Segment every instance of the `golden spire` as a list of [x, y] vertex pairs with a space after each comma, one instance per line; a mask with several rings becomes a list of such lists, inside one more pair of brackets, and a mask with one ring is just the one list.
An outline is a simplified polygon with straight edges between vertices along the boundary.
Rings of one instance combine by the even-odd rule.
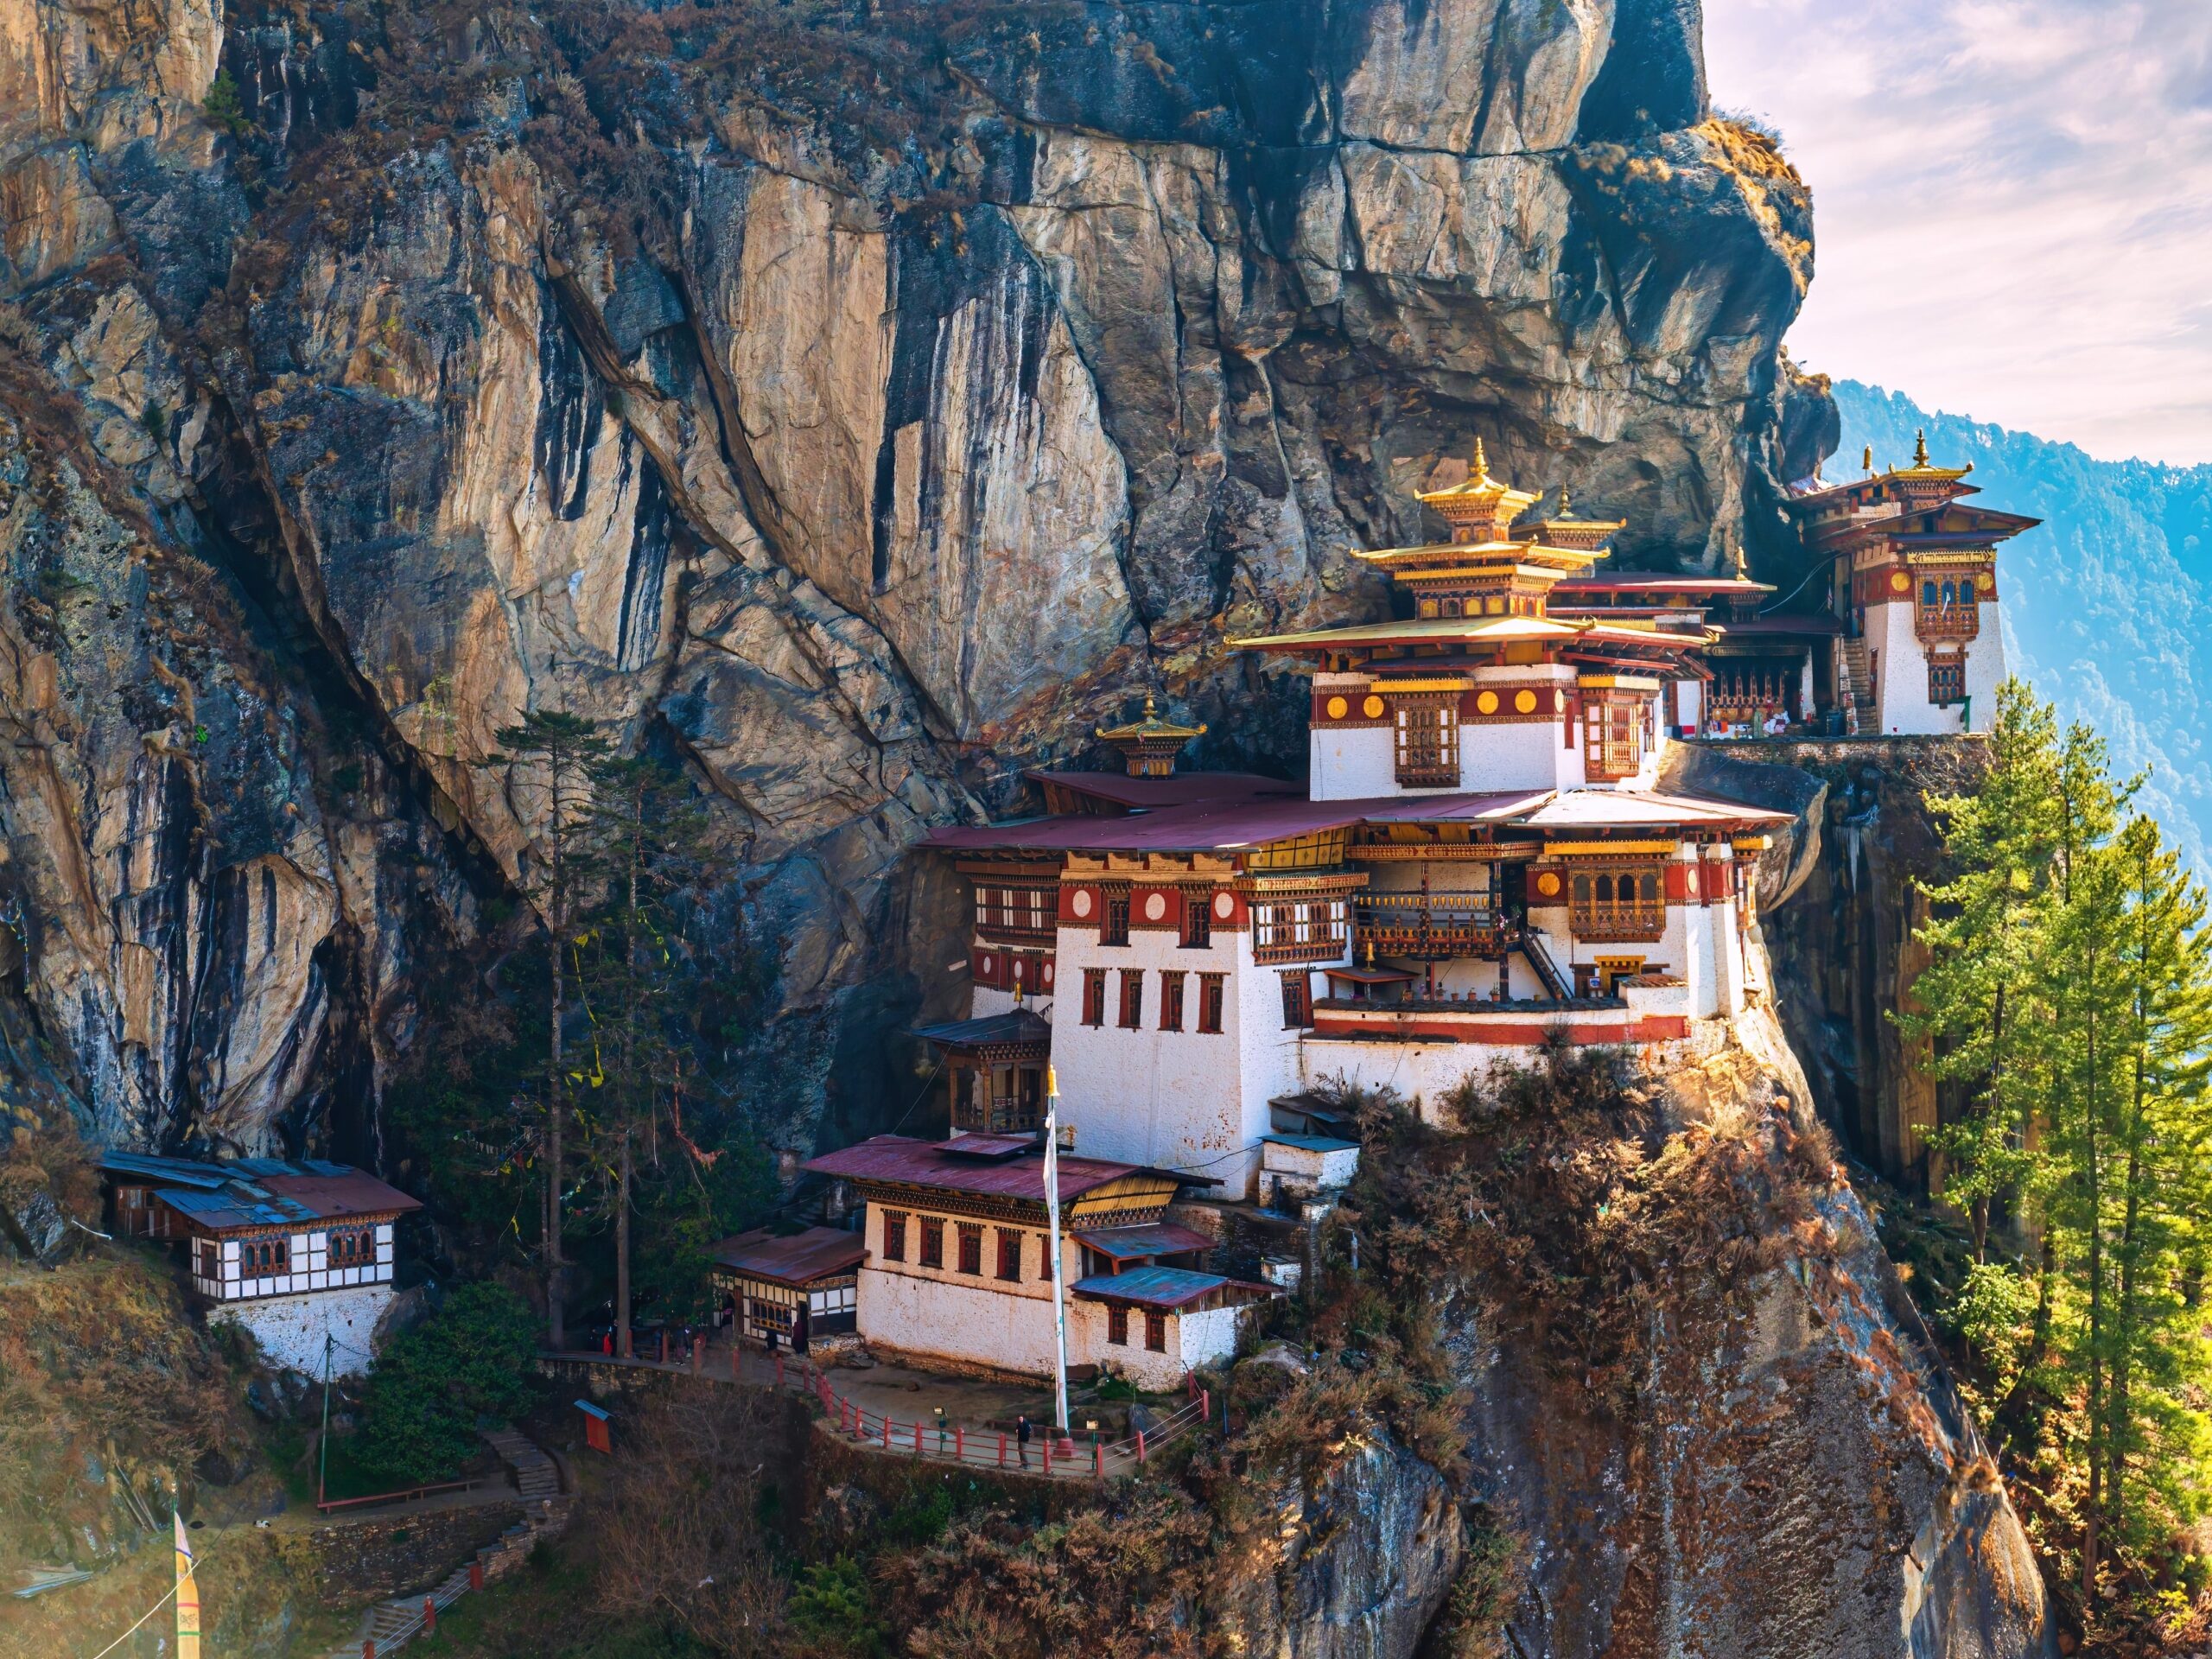
[[1475, 437], [1471, 474], [1471, 477], [1477, 481], [1488, 480], [1488, 472], [1484, 442], [1480, 435]]
[[1560, 494], [1560, 500], [1556, 516], [1561, 519], [1567, 519], [1572, 518], [1572, 502], [1571, 489], [1562, 485]]
[[1205, 734], [1208, 726], [1181, 727], [1158, 718], [1154, 696], [1147, 693], [1142, 717], [1137, 721], [1117, 727], [1096, 728], [1095, 736], [1122, 752], [1129, 776], [1164, 777], [1173, 775], [1176, 755], [1188, 742]]
[[1739, 544], [1734, 549], [1734, 574], [1737, 580], [1743, 581], [1749, 580], [1746, 556], [1744, 548]]
[[1862, 457], [1862, 467], [1867, 475], [1872, 476], [1873, 472], [1872, 447], [1869, 443], [1864, 448]]
[[1914, 467], [1925, 467], [1929, 464], [1924, 428], [1917, 432], [1913, 462]]

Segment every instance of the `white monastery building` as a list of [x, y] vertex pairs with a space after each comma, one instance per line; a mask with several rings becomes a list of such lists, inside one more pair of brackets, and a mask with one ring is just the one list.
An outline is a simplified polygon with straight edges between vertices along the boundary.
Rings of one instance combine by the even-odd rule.
[[1812, 480], [1790, 504], [1811, 553], [1837, 571], [1804, 613], [1772, 609], [1773, 586], [1749, 579], [1594, 572], [1620, 523], [1574, 517], [1563, 494], [1551, 517], [1522, 522], [1539, 498], [1490, 476], [1479, 442], [1464, 480], [1421, 495], [1449, 539], [1360, 555], [1394, 582], [1393, 620], [1235, 641], [1307, 683], [1308, 778], [1302, 785], [1243, 773], [1178, 772], [1177, 755], [1205, 729], [1145, 715], [1096, 735], [1124, 758], [1119, 771], [1035, 772], [1046, 815], [931, 834], [973, 890], [969, 1017], [923, 1028], [945, 1072], [952, 1138], [941, 1143], [881, 1136], [806, 1166], [855, 1186], [865, 1200], [855, 1322], [865, 1341], [931, 1362], [1041, 1374], [1052, 1365], [1039, 1131], [1056, 1073], [1060, 1131], [1082, 1154], [1059, 1161], [1071, 1288], [1070, 1357], [1153, 1382], [1231, 1350], [1237, 1318], [1274, 1289], [1205, 1272], [1211, 1240], [1170, 1215], [1177, 1203], [1288, 1206], [1325, 1201], [1353, 1178], [1358, 1148], [1329, 1113], [1333, 1087], [1388, 1088], [1435, 1117], [1454, 1090], [1553, 1039], [1648, 1051], [1714, 1038], [1767, 987], [1753, 938], [1755, 864], [1786, 814], [1660, 785], [1669, 743], [1681, 739], [1985, 729], [2002, 669], [1994, 616], [1994, 543], [2035, 521], [1958, 505], [1962, 474], [1926, 462], [1833, 488]]
[[111, 1184], [117, 1229], [127, 1236], [176, 1241], [185, 1248], [191, 1287], [210, 1324], [232, 1322], [251, 1332], [272, 1363], [313, 1376], [323, 1373], [327, 1339], [332, 1376], [358, 1375], [369, 1370], [378, 1326], [394, 1300], [395, 1222], [421, 1206], [416, 1200], [354, 1167], [317, 1160], [242, 1160], [212, 1162], [109, 1151], [100, 1166]]

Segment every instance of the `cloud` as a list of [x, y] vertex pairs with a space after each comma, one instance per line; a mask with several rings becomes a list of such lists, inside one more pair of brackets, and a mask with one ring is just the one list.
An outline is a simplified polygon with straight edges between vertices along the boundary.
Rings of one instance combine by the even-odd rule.
[[1909, 390], [1916, 401], [2077, 443], [2094, 455], [2195, 462], [2212, 458], [2212, 7], [2190, 0], [1705, 0], [1707, 51], [1715, 103], [1770, 118], [1815, 194], [1818, 273], [1789, 344], [1808, 367]]

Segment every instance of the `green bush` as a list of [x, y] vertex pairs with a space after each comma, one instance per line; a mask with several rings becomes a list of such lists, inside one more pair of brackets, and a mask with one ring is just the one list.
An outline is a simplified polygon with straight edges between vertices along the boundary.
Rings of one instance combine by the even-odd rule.
[[354, 1452], [362, 1463], [402, 1484], [449, 1477], [474, 1455], [479, 1419], [505, 1422], [523, 1414], [532, 1402], [536, 1318], [522, 1299], [498, 1284], [480, 1282], [461, 1286], [448, 1295], [442, 1308], [423, 1325], [389, 1341], [368, 1381]]
[[795, 1630], [817, 1643], [840, 1644], [845, 1652], [856, 1656], [878, 1656], [884, 1651], [883, 1631], [875, 1620], [870, 1588], [861, 1566], [851, 1555], [839, 1555], [831, 1560], [804, 1567], [785, 1604], [785, 1614]]

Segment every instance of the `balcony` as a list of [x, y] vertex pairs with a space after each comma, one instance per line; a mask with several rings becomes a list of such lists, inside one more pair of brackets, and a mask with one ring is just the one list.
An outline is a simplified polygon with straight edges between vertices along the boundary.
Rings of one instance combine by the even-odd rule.
[[1369, 955], [1419, 961], [1470, 959], [1495, 960], [1511, 946], [1515, 935], [1511, 922], [1487, 894], [1409, 893], [1365, 893], [1353, 902], [1354, 959], [1365, 960]]
[[1577, 940], [1596, 943], [1657, 941], [1665, 936], [1667, 921], [1664, 900], [1583, 901], [1579, 899], [1569, 906], [1569, 931]]
[[1922, 639], [1972, 639], [1979, 635], [1979, 605], [1974, 601], [1935, 607], [1922, 605], [1916, 609], [1916, 633]]

